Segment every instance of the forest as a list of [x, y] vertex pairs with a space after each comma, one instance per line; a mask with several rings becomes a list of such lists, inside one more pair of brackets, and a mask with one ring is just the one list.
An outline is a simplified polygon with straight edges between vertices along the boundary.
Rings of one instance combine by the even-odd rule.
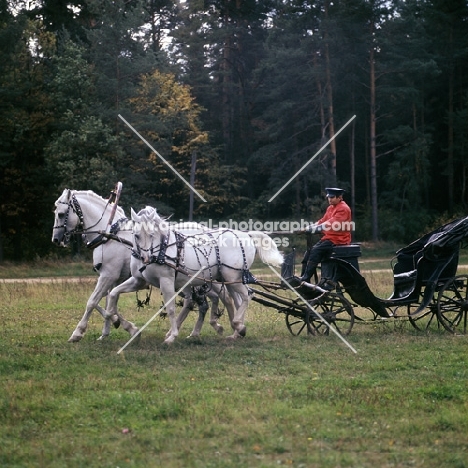
[[[54, 203], [64, 189], [91, 190], [107, 198], [118, 180], [123, 184], [121, 203], [126, 212], [149, 205], [175, 220], [318, 220], [325, 208], [324, 187], [343, 187], [356, 224], [355, 240], [409, 243], [431, 228], [467, 214], [468, 193], [468, 0], [95, 0], [0, 0], [0, 261], [18, 261], [46, 257], [58, 249], [51, 244]], [[170, 167], [195, 187], [207, 202], [192, 193]], [[137, 130], [156, 152], [130, 129], [121, 116]], [[290, 180], [278, 196], [270, 199]]]

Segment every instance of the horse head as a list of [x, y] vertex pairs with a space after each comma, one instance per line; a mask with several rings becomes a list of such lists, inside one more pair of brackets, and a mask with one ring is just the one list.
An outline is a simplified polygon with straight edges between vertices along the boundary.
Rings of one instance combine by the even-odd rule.
[[147, 264], [151, 263], [154, 252], [159, 250], [161, 244], [161, 240], [167, 236], [169, 229], [168, 222], [159, 216], [155, 208], [147, 206], [137, 213], [131, 208], [131, 218], [133, 223], [134, 248], [137, 255], [141, 259], [143, 263]]
[[65, 247], [69, 242], [72, 234], [81, 234], [84, 241], [91, 242], [105, 230], [116, 217], [121, 220], [125, 217], [125, 213], [121, 207], [115, 204], [113, 195], [108, 201], [90, 190], [73, 190], [65, 189], [60, 197], [55, 203], [55, 218], [52, 238], [52, 242]]
[[55, 201], [54, 224], [52, 236], [52, 242], [61, 246], [65, 246], [69, 243], [71, 235], [76, 228], [82, 221], [80, 218], [79, 210], [76, 209], [74, 197], [72, 191], [69, 189], [64, 189], [63, 194]]

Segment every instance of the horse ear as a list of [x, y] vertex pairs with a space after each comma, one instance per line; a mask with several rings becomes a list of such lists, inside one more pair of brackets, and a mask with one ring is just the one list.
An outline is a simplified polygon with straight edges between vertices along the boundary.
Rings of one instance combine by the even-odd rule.
[[155, 211], [153, 207], [147, 205], [145, 208], [145, 214], [150, 217], [152, 217], [154, 213], [154, 211]]
[[134, 208], [131, 208], [131, 217], [133, 221], [138, 221], [138, 217], [137, 213], [132, 209]]

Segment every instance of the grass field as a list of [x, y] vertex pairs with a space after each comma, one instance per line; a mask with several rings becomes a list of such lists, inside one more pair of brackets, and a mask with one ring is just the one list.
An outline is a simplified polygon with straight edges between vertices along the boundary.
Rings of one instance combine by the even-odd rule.
[[[121, 329], [115, 330], [106, 342], [98, 342], [103, 320], [95, 313], [83, 341], [73, 344], [66, 342], [81, 316], [94, 283], [85, 279], [74, 284], [56, 279], [53, 283], [0, 283], [0, 375], [0, 465], [6, 467], [322, 467], [468, 467], [468, 376], [467, 337], [437, 331], [427, 334], [418, 332], [407, 322], [355, 325], [347, 340], [357, 351], [356, 355], [336, 336], [292, 337], [286, 328], [283, 315], [252, 302], [248, 310], [246, 338], [233, 343], [216, 335], [206, 322], [200, 340], [185, 340], [194, 323], [195, 313], [185, 323], [178, 340], [171, 347], [162, 344], [169, 322], [158, 317], [143, 333], [141, 341], [116, 354], [129, 338]], [[159, 291], [153, 289], [150, 307], [137, 311], [134, 293], [122, 297], [119, 310], [141, 327], [157, 312], [162, 303]], [[371, 289], [383, 297], [392, 289], [387, 272], [367, 274]], [[220, 320], [228, 330], [227, 317]]]

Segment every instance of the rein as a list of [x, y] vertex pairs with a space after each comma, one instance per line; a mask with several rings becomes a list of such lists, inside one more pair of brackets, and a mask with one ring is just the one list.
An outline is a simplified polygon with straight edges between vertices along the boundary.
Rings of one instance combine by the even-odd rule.
[[[193, 278], [205, 281], [205, 283], [208, 283], [204, 277], [194, 276], [190, 274], [187, 270], [177, 266], [169, 263], [165, 263], [165, 265], [171, 268], [177, 272], [175, 273], [181, 273], [191, 278]], [[208, 282], [214, 284], [226, 285], [233, 284], [248, 284], [244, 282], [244, 278], [240, 281], [233, 281], [229, 282], [225, 281], [217, 281], [212, 279]], [[143, 272], [149, 264], [145, 265], [141, 268], [140, 267], [140, 272]], [[256, 278], [255, 280], [255, 284], [257, 282]]]
[[105, 231], [86, 231], [90, 234], [92, 232], [100, 234], [98, 236], [86, 245], [87, 248], [92, 250], [103, 244], [104, 244], [110, 240], [114, 240], [132, 248], [133, 248], [133, 242], [129, 241], [118, 236], [117, 234], [120, 230], [120, 223], [129, 219], [127, 218], [121, 218], [111, 226], [109, 232]]

